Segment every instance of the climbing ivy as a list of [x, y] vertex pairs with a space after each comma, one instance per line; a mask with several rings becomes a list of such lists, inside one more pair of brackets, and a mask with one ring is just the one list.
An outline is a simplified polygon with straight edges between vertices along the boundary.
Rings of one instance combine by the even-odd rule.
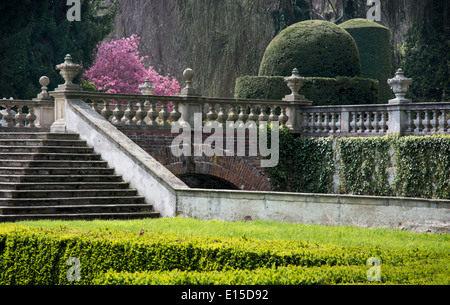
[[397, 139], [395, 143], [396, 156], [395, 161], [396, 173], [393, 185], [395, 188], [398, 196], [450, 199], [450, 136], [446, 136], [405, 137]]
[[280, 134], [280, 160], [278, 166], [266, 170], [276, 191], [315, 193], [332, 193], [381, 196], [415, 197], [419, 198], [450, 199], [450, 135], [419, 136], [403, 137], [396, 136], [345, 138], [324, 138], [296, 137], [284, 128]]
[[338, 191], [341, 193], [363, 195], [376, 195], [385, 196], [394, 195], [389, 183], [389, 174], [388, 169], [392, 166], [389, 151], [394, 139], [390, 137], [377, 137], [373, 138], [343, 138], [338, 140], [337, 145], [340, 165], [339, 172], [339, 182]]
[[280, 158], [278, 166], [266, 169], [270, 176], [272, 184], [280, 191], [304, 192], [309, 193], [328, 193], [333, 191], [333, 175], [334, 169], [333, 146], [333, 138], [315, 138], [299, 137], [295, 138], [288, 129], [285, 128], [280, 130]]

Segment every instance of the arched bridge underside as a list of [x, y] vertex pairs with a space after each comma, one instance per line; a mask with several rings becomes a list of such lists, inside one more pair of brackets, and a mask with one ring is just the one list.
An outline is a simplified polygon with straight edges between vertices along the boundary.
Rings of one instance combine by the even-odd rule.
[[236, 189], [256, 191], [268, 191], [272, 190], [270, 180], [264, 170], [259, 167], [260, 161], [258, 157], [241, 157], [217, 156], [209, 157], [204, 155], [201, 157], [188, 157], [184, 156], [178, 157], [174, 156], [169, 146], [150, 154], [175, 175], [177, 176], [189, 186], [193, 188], [222, 189]]

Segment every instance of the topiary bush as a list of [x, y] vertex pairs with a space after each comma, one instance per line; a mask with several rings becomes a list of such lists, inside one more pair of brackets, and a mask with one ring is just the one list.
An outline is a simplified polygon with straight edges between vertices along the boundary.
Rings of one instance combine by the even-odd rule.
[[326, 77], [333, 78], [337, 76], [345, 76], [352, 77], [361, 75], [361, 65], [357, 46], [354, 40], [350, 34], [340, 27], [330, 22], [315, 20], [309, 20], [294, 24], [280, 32], [271, 42], [268, 46], [262, 60], [259, 71], [259, 76], [286, 76], [291, 75], [292, 68], [297, 68], [301, 76], [310, 77]]
[[[312, 101], [314, 105], [346, 105], [369, 104], [376, 104], [378, 101], [378, 81], [370, 79], [365, 79], [357, 77], [344, 77], [330, 78], [308, 77], [306, 82], [299, 93], [303, 95], [308, 99]], [[235, 98], [280, 100], [291, 92], [284, 81], [284, 77], [280, 76], [246, 76], [236, 79]]]
[[390, 33], [389, 29], [375, 22], [360, 18], [349, 20], [339, 25], [339, 26], [347, 31], [354, 39], [358, 47], [361, 64], [361, 77], [377, 79], [379, 82], [379, 103], [387, 103], [389, 99], [394, 98], [391, 89], [387, 83], [387, 79], [391, 78], [391, 60]]

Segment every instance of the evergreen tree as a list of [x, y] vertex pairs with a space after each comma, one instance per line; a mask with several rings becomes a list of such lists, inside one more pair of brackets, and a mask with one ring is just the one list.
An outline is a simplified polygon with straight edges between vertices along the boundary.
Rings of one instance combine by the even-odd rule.
[[413, 78], [413, 83], [410, 88], [409, 92], [414, 101], [421, 102], [439, 102], [450, 101], [450, 76], [449, 72], [450, 64], [450, 39], [449, 41], [450, 28], [448, 16], [450, 0], [426, 0], [421, 3], [423, 6], [413, 18], [411, 26], [408, 32], [404, 50], [404, 54], [402, 67], [408, 77]]
[[92, 63], [96, 45], [112, 31], [115, 14], [115, 7], [100, 16], [100, 0], [81, 0], [81, 21], [67, 21], [67, 11], [74, 5], [67, 5], [66, 1], [56, 0], [14, 0], [14, 1], [0, 1], [0, 55], [0, 97], [10, 97], [28, 99], [36, 96], [40, 86], [38, 82], [40, 76], [46, 75], [51, 79], [50, 89], [54, 88], [63, 81], [54, 67], [63, 61], [65, 55], [70, 53], [76, 62], [86, 67]]

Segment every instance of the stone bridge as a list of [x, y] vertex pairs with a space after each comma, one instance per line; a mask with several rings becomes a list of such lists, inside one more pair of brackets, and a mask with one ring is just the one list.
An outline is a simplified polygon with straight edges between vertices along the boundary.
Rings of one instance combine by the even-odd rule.
[[[170, 129], [150, 130], [145, 127], [121, 125], [118, 129], [168, 169], [172, 173], [178, 177], [190, 187], [194, 188], [217, 189], [226, 189], [260, 191], [268, 191], [272, 190], [269, 177], [260, 164], [261, 156], [252, 157], [247, 154], [244, 156], [224, 156], [207, 156], [203, 154], [200, 156], [174, 156], [171, 146], [174, 139], [181, 134], [177, 133], [172, 133]], [[210, 134], [203, 134], [203, 139], [212, 135]], [[248, 152], [248, 134], [246, 144]]]

